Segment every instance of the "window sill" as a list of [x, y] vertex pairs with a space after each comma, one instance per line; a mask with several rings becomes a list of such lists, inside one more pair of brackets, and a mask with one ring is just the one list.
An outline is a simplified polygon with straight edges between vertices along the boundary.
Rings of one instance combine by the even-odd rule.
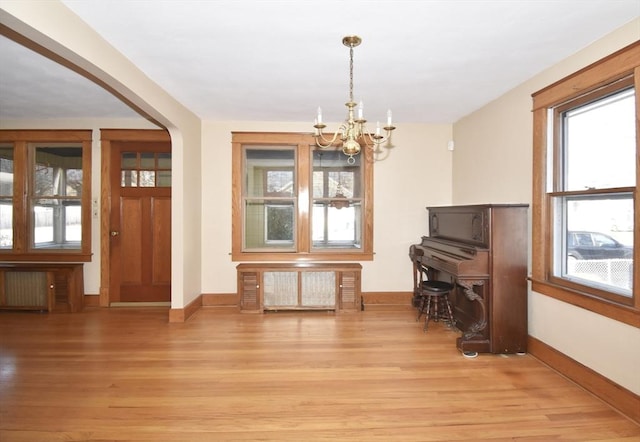
[[90, 262], [92, 255], [75, 252], [71, 253], [67, 251], [62, 251], [58, 252], [32, 253], [27, 254], [23, 253], [22, 254], [10, 253], [0, 253], [0, 262], [6, 263], [15, 262], [67, 262], [71, 263], [76, 262]]
[[249, 261], [276, 261], [299, 262], [324, 261], [373, 261], [373, 253], [355, 252], [338, 252], [334, 250], [329, 250], [326, 252], [300, 253], [290, 252], [280, 253], [274, 252], [270, 253], [254, 252], [242, 252], [232, 253], [232, 261], [236, 262]]
[[536, 292], [585, 309], [632, 326], [640, 329], [640, 310], [631, 306], [624, 305], [592, 296], [587, 293], [580, 292], [546, 281], [529, 278], [532, 283], [532, 290]]

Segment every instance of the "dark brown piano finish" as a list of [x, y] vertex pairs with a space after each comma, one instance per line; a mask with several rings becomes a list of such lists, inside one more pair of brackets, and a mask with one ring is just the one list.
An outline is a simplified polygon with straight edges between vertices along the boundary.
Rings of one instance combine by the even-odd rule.
[[457, 340], [457, 348], [463, 352], [498, 353], [515, 353], [526, 352], [527, 330], [527, 216], [528, 204], [487, 204], [481, 205], [427, 207], [429, 214], [429, 236], [422, 236], [422, 243], [410, 246], [410, 254], [414, 267], [414, 275], [422, 265], [427, 268], [430, 278], [455, 283], [456, 289], [449, 296], [453, 307], [456, 326], [462, 334]]

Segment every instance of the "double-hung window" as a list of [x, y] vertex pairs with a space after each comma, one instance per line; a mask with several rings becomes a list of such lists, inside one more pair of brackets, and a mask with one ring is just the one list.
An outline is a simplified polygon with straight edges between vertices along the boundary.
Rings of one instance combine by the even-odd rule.
[[0, 134], [0, 257], [5, 261], [43, 260], [48, 261], [88, 261], [90, 257], [90, 178], [91, 131], [18, 131], [2, 130]]
[[338, 149], [318, 149], [312, 135], [285, 133], [233, 133], [233, 196], [232, 257], [237, 260], [372, 260], [372, 162], [367, 151], [357, 156], [353, 164], [346, 163], [347, 157]]
[[636, 44], [534, 94], [534, 148], [533, 289], [628, 323], [639, 324], [640, 300], [637, 294], [639, 280], [637, 243], [638, 195], [638, 101], [637, 90], [640, 80], [640, 45]]

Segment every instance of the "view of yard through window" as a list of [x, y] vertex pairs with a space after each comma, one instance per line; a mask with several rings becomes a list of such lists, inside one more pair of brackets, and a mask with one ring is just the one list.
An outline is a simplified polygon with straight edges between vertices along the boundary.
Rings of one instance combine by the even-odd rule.
[[562, 262], [566, 264], [563, 276], [584, 281], [590, 285], [601, 286], [625, 296], [631, 296], [633, 274], [634, 204], [632, 192], [623, 190], [635, 186], [636, 141], [635, 126], [635, 97], [633, 87], [568, 111], [563, 114], [564, 146], [564, 176], [563, 191], [573, 193], [554, 197], [558, 227], [556, 234], [562, 245], [556, 249], [562, 256]]

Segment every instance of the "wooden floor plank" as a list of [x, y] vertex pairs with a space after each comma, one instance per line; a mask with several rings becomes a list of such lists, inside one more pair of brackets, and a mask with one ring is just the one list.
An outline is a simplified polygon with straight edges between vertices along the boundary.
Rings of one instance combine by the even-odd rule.
[[90, 309], [78, 314], [0, 313], [0, 441], [250, 441], [261, 440], [294, 441], [482, 441], [640, 441], [640, 427], [528, 355], [483, 355], [467, 360], [454, 348], [457, 332], [435, 322], [425, 334], [411, 311], [368, 311], [347, 315], [316, 312], [275, 313], [256, 315], [201, 309], [186, 323], [168, 323], [165, 308]]

